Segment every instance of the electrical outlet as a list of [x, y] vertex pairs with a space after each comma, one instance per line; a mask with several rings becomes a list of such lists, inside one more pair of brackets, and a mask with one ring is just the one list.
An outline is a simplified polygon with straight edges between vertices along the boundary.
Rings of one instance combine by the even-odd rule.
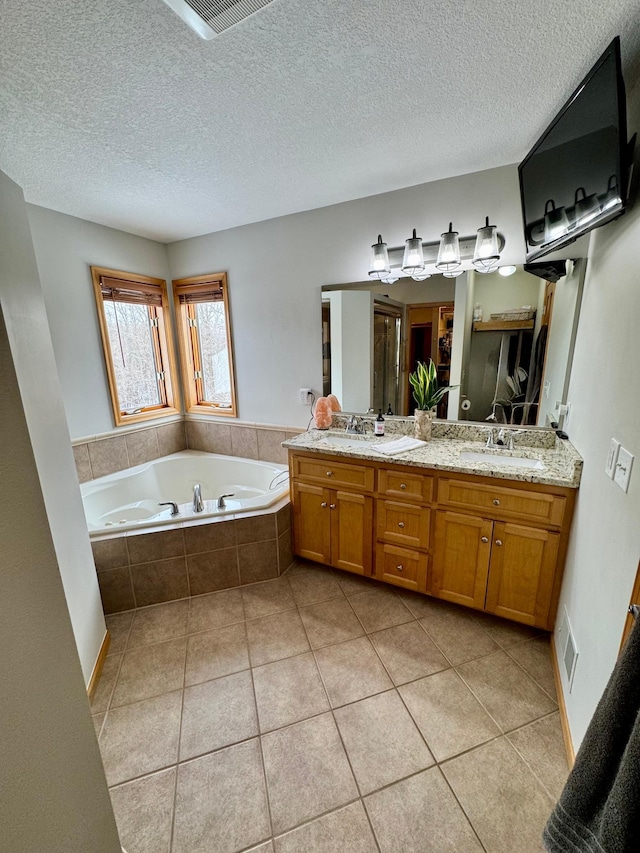
[[615, 472], [614, 481], [622, 488], [625, 493], [628, 492], [630, 477], [634, 456], [628, 451], [624, 447], [620, 447], [617, 461], [615, 465]]
[[299, 399], [301, 405], [310, 405], [312, 401], [313, 397], [312, 388], [299, 388]]
[[551, 385], [549, 380], [545, 380], [543, 387], [543, 394], [545, 398], [549, 397]]
[[610, 442], [607, 459], [605, 467], [605, 472], [612, 480], [614, 477], [616, 468], [616, 464], [620, 447], [620, 443], [613, 437]]

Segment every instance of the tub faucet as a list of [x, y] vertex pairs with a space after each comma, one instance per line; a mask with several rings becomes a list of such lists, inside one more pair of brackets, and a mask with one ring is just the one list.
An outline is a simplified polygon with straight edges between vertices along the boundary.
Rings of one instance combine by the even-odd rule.
[[165, 502], [159, 502], [157, 506], [171, 506], [171, 514], [170, 512], [171, 517], [175, 517], [175, 516], [179, 515], [179, 509], [177, 503], [170, 501]]
[[231, 494], [226, 494], [219, 496], [216, 502], [216, 509], [225, 509], [226, 507], [225, 498], [229, 497], [233, 497], [235, 493], [229, 493]]
[[193, 490], [193, 512], [202, 512], [204, 509], [204, 507], [201, 495], [201, 486], [199, 483], [194, 485]]

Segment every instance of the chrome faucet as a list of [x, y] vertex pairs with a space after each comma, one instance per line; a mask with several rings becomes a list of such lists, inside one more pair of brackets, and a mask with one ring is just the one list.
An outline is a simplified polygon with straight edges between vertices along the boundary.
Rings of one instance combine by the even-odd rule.
[[356, 434], [361, 435], [365, 433], [365, 426], [362, 418], [352, 414], [349, 419], [346, 427], [345, 432], [349, 434]]
[[226, 508], [225, 498], [233, 497], [235, 493], [231, 493], [229, 494], [225, 494], [218, 497], [216, 503], [216, 508], [221, 510]]
[[506, 430], [502, 427], [499, 431], [497, 427], [489, 427], [487, 441], [485, 447], [489, 449], [505, 449], [510, 451], [514, 451], [514, 436], [523, 432], [523, 430], [518, 430], [510, 429]]
[[204, 509], [204, 505], [202, 500], [201, 491], [201, 486], [199, 483], [194, 485], [193, 490], [193, 512], [202, 512]]
[[172, 508], [170, 515], [173, 517], [177, 516], [179, 513], [179, 511], [177, 503], [170, 501], [165, 502], [159, 502], [157, 506], [171, 506]]

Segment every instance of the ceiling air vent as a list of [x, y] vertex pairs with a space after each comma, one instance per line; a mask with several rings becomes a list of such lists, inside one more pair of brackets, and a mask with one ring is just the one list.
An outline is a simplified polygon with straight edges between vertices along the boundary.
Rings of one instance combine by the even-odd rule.
[[200, 36], [205, 39], [211, 39], [273, 2], [275, 0], [163, 0], [172, 9]]

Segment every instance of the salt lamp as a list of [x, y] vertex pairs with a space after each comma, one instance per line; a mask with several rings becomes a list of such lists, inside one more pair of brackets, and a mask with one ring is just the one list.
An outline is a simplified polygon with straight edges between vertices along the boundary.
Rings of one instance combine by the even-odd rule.
[[330, 403], [327, 397], [321, 397], [316, 401], [314, 416], [316, 427], [319, 429], [328, 429], [332, 423], [332, 411]]
[[337, 397], [331, 394], [326, 397], [329, 402], [330, 406], [332, 412], [342, 412], [341, 407]]

